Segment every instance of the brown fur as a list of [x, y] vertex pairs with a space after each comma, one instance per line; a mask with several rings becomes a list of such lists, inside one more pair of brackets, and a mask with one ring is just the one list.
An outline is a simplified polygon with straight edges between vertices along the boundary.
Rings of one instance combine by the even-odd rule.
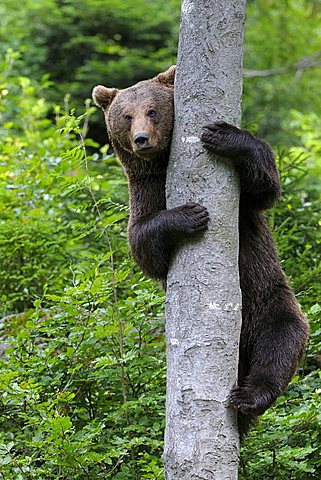
[[[233, 159], [240, 178], [241, 189], [240, 212], [240, 251], [239, 262], [243, 309], [242, 314], [243, 320], [240, 344], [239, 385], [231, 392], [231, 399], [239, 412], [239, 425], [241, 436], [245, 434], [255, 417], [263, 413], [285, 389], [294, 373], [302, 356], [308, 333], [308, 327], [280, 266], [272, 235], [263, 212], [264, 209], [271, 208], [280, 195], [280, 185], [273, 154], [269, 146], [248, 132], [221, 122], [203, 128], [202, 140], [206, 148], [219, 156]], [[93, 95], [95, 103], [103, 109], [110, 139], [128, 177], [130, 196], [129, 240], [133, 255], [144, 272], [166, 284], [166, 278], [172, 251], [179, 241], [203, 232], [207, 228], [208, 216], [206, 208], [195, 203], [188, 204], [166, 210], [165, 183], [174, 113], [173, 102], [174, 66], [154, 79], [141, 82], [125, 90], [120, 91], [100, 86], [94, 88]]]

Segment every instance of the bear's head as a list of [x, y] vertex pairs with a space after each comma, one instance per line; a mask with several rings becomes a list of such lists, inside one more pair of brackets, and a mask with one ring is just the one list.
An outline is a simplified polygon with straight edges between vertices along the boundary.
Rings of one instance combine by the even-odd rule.
[[174, 115], [173, 96], [174, 90], [175, 66], [172, 66], [166, 71], [149, 80], [142, 81], [131, 87], [121, 90], [114, 88], [107, 88], [101, 85], [95, 87], [92, 94], [95, 104], [103, 110], [110, 140], [117, 152], [124, 151], [144, 159], [149, 159], [169, 150], [172, 132]]

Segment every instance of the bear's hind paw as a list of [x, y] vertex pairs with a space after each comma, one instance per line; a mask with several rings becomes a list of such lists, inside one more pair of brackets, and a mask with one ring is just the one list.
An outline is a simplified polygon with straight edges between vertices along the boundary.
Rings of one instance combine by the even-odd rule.
[[232, 403], [238, 410], [244, 414], [249, 415], [260, 415], [264, 413], [271, 405], [273, 403], [277, 396], [274, 397], [269, 390], [261, 386], [257, 387], [244, 386], [240, 387], [236, 387], [232, 390], [230, 395], [230, 399]]

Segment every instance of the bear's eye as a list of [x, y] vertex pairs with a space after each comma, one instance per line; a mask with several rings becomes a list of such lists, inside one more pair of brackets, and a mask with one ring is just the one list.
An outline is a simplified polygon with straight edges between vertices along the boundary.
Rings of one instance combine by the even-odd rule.
[[132, 120], [132, 116], [130, 115], [124, 115], [124, 119], [129, 122]]
[[150, 109], [148, 112], [148, 116], [150, 117], [154, 117], [158, 114], [157, 113], [155, 109]]

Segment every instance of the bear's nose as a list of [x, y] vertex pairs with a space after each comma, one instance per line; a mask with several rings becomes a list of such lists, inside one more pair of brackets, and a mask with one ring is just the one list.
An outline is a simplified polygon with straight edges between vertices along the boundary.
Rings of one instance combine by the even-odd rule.
[[133, 139], [138, 148], [144, 148], [148, 146], [148, 144], [149, 136], [147, 132], [140, 132], [136, 134]]

